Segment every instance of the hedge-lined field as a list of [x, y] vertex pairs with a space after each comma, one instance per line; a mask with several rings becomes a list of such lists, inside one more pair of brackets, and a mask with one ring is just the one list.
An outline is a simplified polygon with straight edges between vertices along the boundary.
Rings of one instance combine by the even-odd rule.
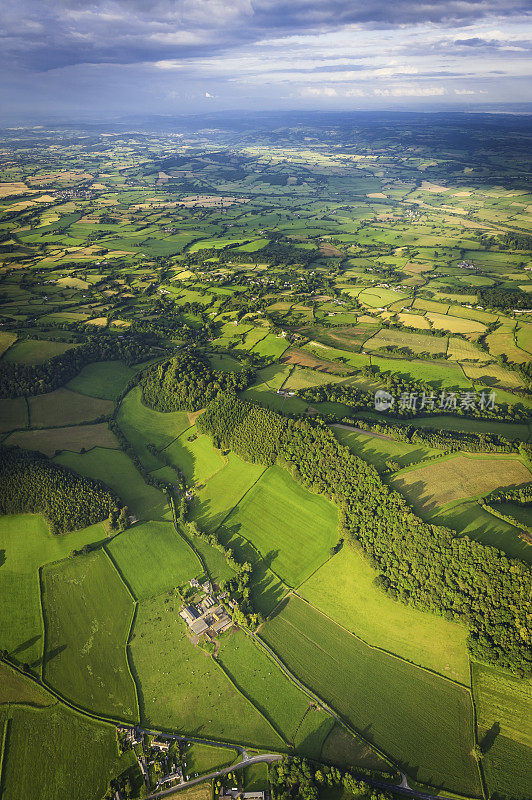
[[81, 555], [57, 565], [49, 566], [43, 570], [43, 609], [46, 631], [46, 649], [44, 659], [44, 678], [57, 690], [80, 706], [99, 714], [134, 721], [138, 720], [138, 713], [135, 686], [129, 670], [126, 655], [126, 645], [134, 610], [134, 602], [104, 549], [85, 555]]
[[261, 629], [261, 636], [277, 653], [291, 670], [358, 730], [395, 760], [405, 772], [432, 786], [442, 786], [469, 796], [479, 796], [478, 772], [471, 753], [474, 744], [471, 697], [466, 689], [379, 651], [373, 650], [314, 610], [301, 600], [292, 597], [283, 609]]

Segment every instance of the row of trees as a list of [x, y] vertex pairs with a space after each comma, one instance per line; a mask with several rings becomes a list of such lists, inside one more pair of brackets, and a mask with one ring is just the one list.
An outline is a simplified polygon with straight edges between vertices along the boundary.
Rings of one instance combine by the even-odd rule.
[[109, 360], [123, 360], [127, 365], [147, 359], [154, 355], [154, 351], [135, 338], [129, 337], [92, 337], [84, 344], [70, 349], [39, 364], [3, 363], [0, 368], [0, 398], [12, 398], [20, 396], [32, 396], [49, 392], [61, 387], [79, 373], [84, 366], [91, 362]]
[[402, 496], [385, 485], [374, 467], [352, 454], [338, 442], [327, 426], [319, 420], [287, 419], [274, 412], [245, 403], [233, 395], [219, 395], [197, 422], [199, 429], [212, 435], [216, 446], [233, 449], [246, 460], [268, 464], [277, 463], [289, 470], [294, 478], [314, 492], [323, 493], [338, 505], [343, 534], [357, 547], [362, 549], [377, 572], [377, 583], [391, 598], [469, 625], [468, 647], [473, 658], [509, 669], [518, 676], [532, 675], [532, 635], [528, 625], [529, 599], [532, 588], [532, 575], [529, 567], [496, 549], [463, 537], [457, 537], [448, 529], [426, 523], [415, 515]]
[[80, 529], [108, 519], [113, 527], [121, 530], [127, 527], [128, 517], [127, 510], [117, 496], [101, 482], [87, 478], [51, 461], [41, 453], [13, 448], [1, 447], [0, 452], [0, 514], [41, 513], [47, 518], [54, 533], [61, 533]]
[[365, 781], [357, 778], [348, 772], [342, 772], [334, 766], [330, 767], [322, 765], [317, 768], [305, 759], [294, 758], [286, 756], [270, 765], [269, 772], [269, 779], [277, 800], [319, 800], [321, 788], [343, 787], [345, 795], [362, 800], [391, 800], [392, 795], [380, 789], [375, 788]]
[[161, 412], [170, 412], [185, 409], [198, 411], [221, 392], [230, 391], [240, 391], [246, 388], [252, 380], [254, 372], [250, 369], [246, 369], [239, 373], [215, 371], [211, 369], [208, 360], [195, 351], [185, 351], [175, 356], [170, 360], [149, 369], [145, 372], [142, 381], [142, 400], [148, 407]]

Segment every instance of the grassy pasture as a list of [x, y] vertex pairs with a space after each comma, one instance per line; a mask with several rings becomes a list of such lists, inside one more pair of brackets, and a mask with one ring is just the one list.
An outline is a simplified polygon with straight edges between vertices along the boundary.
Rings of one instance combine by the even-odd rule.
[[106, 416], [112, 411], [113, 405], [110, 401], [85, 396], [61, 387], [53, 392], [32, 397], [28, 400], [30, 411], [30, 423], [32, 427], [40, 427], [67, 426], [95, 420], [102, 416]]
[[25, 428], [28, 424], [28, 407], [25, 398], [15, 398], [13, 399], [0, 399], [0, 433], [4, 433], [19, 428]]
[[76, 377], [75, 376], [65, 387], [81, 394], [106, 400], [115, 400], [125, 387], [137, 370], [127, 366], [121, 361], [92, 362], [85, 366]]
[[171, 442], [191, 425], [186, 411], [163, 413], [152, 410], [143, 404], [141, 386], [135, 386], [123, 399], [118, 412], [117, 419], [118, 424], [144, 466], [149, 470], [159, 468], [162, 463], [146, 449], [146, 444], [153, 444], [160, 449], [167, 447]]
[[213, 795], [212, 784], [208, 780], [203, 782], [189, 787], [185, 789], [179, 789], [172, 793], [166, 795], [167, 800], [212, 800]]
[[498, 319], [498, 315], [475, 308], [469, 308], [459, 305], [454, 305], [449, 308], [448, 313], [451, 316], [458, 318], [472, 320], [481, 323], [487, 323], [494, 322]]
[[147, 522], [135, 526], [115, 537], [107, 544], [107, 549], [137, 601], [142, 600], [182, 584], [203, 572], [200, 562], [192, 550], [175, 530], [171, 522]]
[[418, 309], [424, 311], [434, 312], [442, 314], [446, 314], [449, 307], [449, 304], [442, 303], [435, 301], [418, 298], [416, 298], [412, 306], [414, 309]]
[[528, 441], [531, 436], [531, 430], [529, 425], [522, 423], [510, 423], [446, 416], [440, 416], [434, 415], [434, 416], [409, 420], [409, 424], [417, 428], [431, 428], [444, 430], [471, 431], [476, 431], [484, 433], [494, 432], [511, 439], [515, 439], [523, 441]]
[[415, 353], [423, 352], [436, 353], [445, 353], [447, 349], [447, 339], [393, 329], [382, 329], [373, 336], [365, 341], [364, 346], [364, 350], [375, 350], [386, 346], [407, 347]]
[[91, 425], [81, 425], [70, 427], [46, 429], [39, 429], [15, 432], [7, 438], [6, 444], [10, 446], [15, 445], [26, 449], [40, 451], [51, 458], [57, 450], [67, 450], [79, 452], [83, 449], [88, 450], [94, 447], [118, 448], [118, 443], [114, 435], [105, 423]]
[[[238, 687], [270, 721], [288, 744], [294, 745], [297, 733], [302, 721], [313, 701], [293, 683], [285, 675], [259, 645], [241, 631], [236, 631], [222, 638], [218, 658], [223, 667]], [[322, 711], [315, 720], [317, 730], [330, 716]]]
[[481, 350], [477, 345], [465, 339], [451, 336], [449, 340], [447, 353], [451, 360], [456, 361], [472, 360], [479, 361], [486, 361], [488, 357], [486, 353]]
[[514, 324], [504, 324], [493, 333], [486, 336], [486, 342], [489, 348], [490, 353], [495, 356], [506, 355], [509, 361], [520, 364], [524, 364], [530, 362], [530, 354], [515, 346], [514, 337]]
[[490, 364], [483, 366], [479, 366], [468, 364], [463, 364], [464, 373], [473, 381], [478, 382], [485, 386], [501, 385], [510, 389], [523, 388], [524, 384], [518, 373], [506, 369], [498, 364]]
[[165, 448], [164, 452], [171, 462], [181, 470], [189, 484], [202, 484], [218, 471], [222, 469], [227, 459], [217, 450], [213, 447], [212, 440], [207, 435], [198, 433], [196, 426], [189, 428]]
[[139, 689], [139, 701], [142, 721], [146, 725], [215, 739], [250, 743], [260, 747], [282, 748], [282, 741], [258, 711], [234, 686], [213, 658], [191, 643], [187, 637], [185, 624], [179, 616], [180, 600], [172, 592], [142, 602], [139, 606], [130, 647], [133, 670]]
[[284, 352], [288, 349], [289, 345], [285, 338], [279, 337], [273, 334], [268, 334], [253, 347], [251, 352], [256, 353], [261, 356], [268, 358], [277, 359], [281, 357]]
[[296, 391], [313, 386], [318, 386], [330, 383], [336, 383], [345, 380], [345, 376], [338, 376], [303, 367], [296, 366], [285, 381], [282, 388], [288, 391]]
[[0, 551], [5, 559], [0, 569], [0, 592], [2, 599], [0, 606], [0, 649], [7, 649], [11, 657], [19, 663], [28, 663], [36, 673], [40, 674], [43, 645], [43, 629], [40, 600], [39, 567], [47, 563], [57, 561], [68, 556], [72, 550], [106, 539], [106, 529], [100, 524], [82, 530], [62, 535], [53, 535], [41, 515], [24, 514], [0, 516]]
[[434, 384], [436, 388], [459, 387], [471, 388], [471, 383], [464, 375], [461, 368], [456, 364], [445, 362], [440, 363], [428, 361], [386, 358], [381, 356], [371, 356], [372, 364], [377, 366], [384, 372], [388, 371], [409, 377], [415, 380], [423, 380]]
[[447, 314], [433, 312], [427, 311], [426, 317], [432, 322], [434, 328], [445, 331], [449, 331], [452, 333], [484, 333], [485, 327], [482, 323], [475, 321], [451, 316]]
[[112, 450], [98, 447], [85, 454], [63, 453], [53, 459], [59, 463], [89, 477], [101, 480], [109, 486], [123, 499], [132, 514], [141, 520], [170, 519], [170, 511], [165, 496], [155, 488], [146, 484], [128, 456], [120, 450]]
[[490, 790], [498, 796], [527, 799], [532, 781], [532, 727], [528, 723], [532, 717], [532, 683], [514, 678], [506, 673], [480, 664], [473, 664], [472, 670], [473, 688], [477, 715], [478, 737], [485, 751], [484, 768]]
[[498, 548], [510, 557], [517, 558], [532, 565], [532, 548], [522, 536], [522, 532], [516, 527], [483, 509], [475, 499], [458, 503], [452, 503], [448, 506], [439, 509], [426, 515], [426, 518], [434, 524], [442, 525], [487, 545]]
[[531, 472], [518, 457], [511, 456], [478, 454], [464, 454], [460, 453], [449, 456], [427, 465], [407, 469], [395, 474], [391, 479], [392, 487], [404, 494], [415, 510], [426, 513], [452, 502], [484, 495], [498, 487], [517, 486], [527, 483], [531, 480]]
[[2, 360], [6, 363], [20, 363], [30, 365], [39, 364], [55, 356], [59, 355], [76, 346], [72, 343], [51, 341], [47, 340], [36, 340], [29, 339], [15, 342], [4, 354]]
[[322, 746], [321, 752], [317, 758], [321, 760], [349, 768], [364, 767], [368, 769], [388, 771], [390, 767], [362, 740], [353, 736], [337, 722], [327, 736]]
[[47, 708], [39, 709], [13, 706], [8, 712], [10, 720], [2, 773], [3, 800], [28, 800], [39, 797], [57, 800], [84, 800], [103, 797], [110, 781], [120, 770], [116, 733], [113, 726], [96, 722], [80, 715], [58, 703]]
[[134, 721], [138, 719], [138, 709], [134, 682], [129, 671], [125, 649], [134, 611], [133, 601], [104, 549], [62, 562], [58, 565], [48, 566], [43, 570], [43, 608], [46, 630], [46, 648], [44, 658], [44, 678], [56, 689], [82, 707], [97, 713]]
[[469, 796], [479, 795], [478, 774], [471, 753], [473, 745], [473, 721], [470, 695], [466, 689], [377, 650], [372, 649], [330, 621], [299, 599], [292, 597], [281, 611], [261, 629], [261, 636], [277, 653], [292, 671], [357, 729], [398, 763], [405, 772], [432, 786], [442, 786]]
[[240, 755], [238, 751], [204, 744], [192, 743], [187, 748], [185, 752], [184, 767], [185, 773], [189, 776], [202, 775], [217, 771], [229, 766], [240, 760]]
[[10, 348], [17, 339], [17, 334], [9, 332], [0, 332], [0, 357]]
[[433, 448], [396, 441], [390, 438], [381, 438], [373, 435], [345, 429], [335, 426], [334, 433], [337, 439], [354, 453], [375, 466], [379, 469], [384, 469], [387, 461], [391, 460], [403, 467], [437, 455], [442, 451]]
[[17, 703], [37, 707], [43, 707], [48, 706], [56, 702], [55, 698], [34, 682], [24, 677], [16, 670], [4, 662], [0, 662], [0, 705]]
[[336, 507], [323, 497], [313, 494], [294, 481], [286, 471], [278, 467], [270, 467], [250, 489], [224, 521], [221, 532], [224, 540], [236, 549], [240, 549], [242, 537], [254, 546], [275, 573], [291, 586], [296, 586], [328, 557], [329, 550], [338, 540], [338, 517]]
[[395, 654], [409, 661], [432, 670], [463, 684], [469, 684], [469, 665], [466, 646], [467, 629], [439, 617], [396, 602], [389, 598], [374, 585], [375, 572], [361, 553], [345, 545], [340, 552], [320, 567], [299, 589], [299, 594], [322, 612], [369, 644]]
[[519, 347], [529, 353], [532, 353], [532, 324], [526, 323], [519, 323], [517, 328], [516, 335], [517, 343]]

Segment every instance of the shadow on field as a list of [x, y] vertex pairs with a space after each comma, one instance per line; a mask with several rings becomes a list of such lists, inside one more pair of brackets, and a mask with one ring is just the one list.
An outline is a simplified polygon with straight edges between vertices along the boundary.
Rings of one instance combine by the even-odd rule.
[[42, 639], [41, 635], [36, 635], [18, 645], [16, 648], [11, 651], [10, 655], [15, 657], [24, 651], [30, 648], [39, 641]]
[[6, 561], [6, 553], [5, 549], [0, 549], [0, 567], [3, 566]]
[[495, 722], [492, 726], [486, 733], [480, 742], [480, 746], [483, 754], [487, 754], [495, 742], [500, 733], [501, 729], [499, 722]]

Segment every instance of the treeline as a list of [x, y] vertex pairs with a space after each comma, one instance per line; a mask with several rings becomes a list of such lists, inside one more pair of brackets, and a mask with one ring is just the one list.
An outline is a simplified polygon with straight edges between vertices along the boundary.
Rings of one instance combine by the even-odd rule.
[[[386, 416], [401, 419], [434, 415], [449, 415], [480, 419], [491, 419], [497, 421], [527, 422], [529, 414], [520, 404], [511, 406], [504, 403], [491, 405], [488, 392], [484, 389], [484, 402], [480, 403], [480, 394], [466, 388], [435, 389], [430, 383], [408, 379], [396, 374], [382, 373], [374, 373], [370, 376], [393, 397], [394, 402], [386, 411]], [[337, 383], [332, 383], [303, 389], [298, 392], [298, 396], [310, 403], [335, 402], [346, 405], [355, 411], [375, 411], [375, 392], [364, 391], [354, 386]], [[363, 368], [360, 374], [367, 374]], [[469, 392], [469, 399], [464, 395]]]
[[504, 234], [501, 238], [496, 241], [501, 243], [510, 249], [515, 250], [532, 250], [532, 235], [524, 233], [511, 232]]
[[515, 453], [520, 451], [520, 445], [497, 434], [468, 431], [440, 430], [425, 428], [418, 429], [411, 426], [396, 425], [395, 426], [370, 420], [352, 418], [354, 419], [344, 419], [344, 422], [369, 431], [384, 434], [400, 442], [429, 446], [447, 452], [462, 450], [469, 452], [492, 452]]
[[47, 518], [54, 533], [61, 533], [80, 529], [108, 519], [113, 527], [121, 529], [126, 528], [128, 519], [127, 510], [117, 496], [101, 482], [87, 478], [51, 461], [41, 453], [3, 446], [0, 450], [0, 514], [41, 513]]
[[528, 506], [532, 504], [532, 483], [524, 486], [511, 489], [502, 489], [496, 490], [485, 496], [481, 504], [485, 510], [512, 525], [518, 529], [525, 532], [526, 536], [522, 537], [530, 544], [532, 543], [532, 526], [507, 511], [503, 512], [499, 507], [502, 503], [513, 503], [517, 505]]
[[530, 294], [519, 289], [512, 289], [499, 286], [483, 287], [478, 289], [478, 294], [479, 300], [484, 306], [505, 311], [511, 311], [514, 309], [528, 309], [532, 307], [532, 303]]
[[361, 800], [392, 800], [393, 795], [371, 786], [367, 781], [354, 777], [351, 773], [340, 771], [337, 767], [321, 765], [317, 767], [305, 759], [294, 758], [285, 756], [280, 760], [271, 764], [269, 770], [269, 778], [276, 800], [320, 800], [320, 790], [337, 787], [343, 789], [343, 794]]
[[216, 445], [232, 449], [245, 459], [266, 464], [277, 463], [290, 471], [293, 477], [310, 490], [324, 494], [338, 505], [341, 525], [345, 536], [364, 551], [377, 573], [376, 583], [392, 598], [469, 626], [468, 649], [473, 658], [508, 669], [518, 676], [532, 676], [532, 651], [527, 618], [532, 581], [531, 569], [521, 561], [510, 559], [500, 551], [464, 537], [457, 537], [448, 529], [426, 523], [415, 515], [402, 496], [385, 485], [374, 467], [352, 454], [341, 445], [323, 422], [285, 418], [274, 412], [245, 403], [234, 396], [221, 396], [212, 402], [197, 423], [200, 430], [212, 435]]
[[254, 374], [251, 369], [246, 369], [239, 373], [214, 371], [207, 360], [200, 354], [194, 351], [186, 351], [161, 364], [148, 369], [144, 374], [141, 382], [143, 402], [150, 408], [162, 412], [170, 412], [184, 409], [193, 411], [203, 408], [222, 391], [240, 391], [246, 388], [252, 380]]
[[52, 391], [63, 385], [77, 375], [85, 365], [91, 362], [109, 360], [122, 360], [129, 364], [148, 359], [154, 355], [154, 351], [138, 340], [128, 337], [108, 337], [98, 336], [81, 345], [72, 348], [39, 364], [5, 363], [0, 365], [0, 398], [12, 398], [20, 396], [32, 396]]

